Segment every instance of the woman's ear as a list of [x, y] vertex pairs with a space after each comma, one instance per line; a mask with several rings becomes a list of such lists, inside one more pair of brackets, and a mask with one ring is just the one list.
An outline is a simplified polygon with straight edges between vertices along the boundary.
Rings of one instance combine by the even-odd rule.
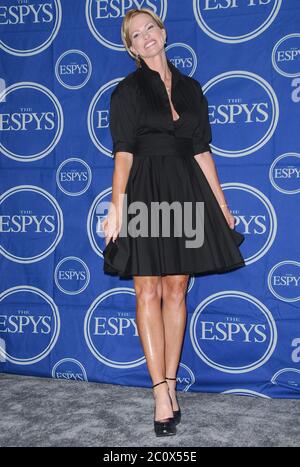
[[131, 45], [129, 48], [131, 52], [135, 55], [137, 55], [135, 50]]
[[166, 30], [164, 28], [163, 30], [164, 42], [166, 42], [167, 34]]

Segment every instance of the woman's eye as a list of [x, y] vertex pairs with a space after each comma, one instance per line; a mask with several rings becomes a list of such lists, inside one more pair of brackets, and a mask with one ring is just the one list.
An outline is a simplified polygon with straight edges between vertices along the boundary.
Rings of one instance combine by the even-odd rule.
[[[135, 33], [132, 37], [134, 40], [137, 36], [138, 38], [139, 33]], [[147, 29], [148, 30], [154, 27], [154, 25], [152, 24], [148, 26]]]

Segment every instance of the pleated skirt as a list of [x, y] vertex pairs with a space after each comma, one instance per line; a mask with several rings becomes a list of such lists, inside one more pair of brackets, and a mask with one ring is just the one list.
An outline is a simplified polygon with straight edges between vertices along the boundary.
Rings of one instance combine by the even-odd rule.
[[[160, 203], [164, 201], [168, 203], [179, 202], [183, 207], [186, 202], [192, 207], [194, 229], [201, 228], [203, 233], [203, 241], [201, 246], [191, 248], [186, 241], [193, 239], [184, 232], [184, 221], [182, 217], [177, 223], [171, 214], [170, 235], [162, 234], [162, 229], [153, 237], [148, 227], [148, 236], [137, 235], [118, 236], [115, 241], [110, 240], [103, 252], [103, 270], [105, 274], [116, 275], [120, 277], [129, 278], [136, 276], [160, 276], [177, 274], [190, 275], [201, 275], [213, 273], [222, 273], [245, 266], [245, 262], [239, 247], [245, 238], [242, 233], [230, 228], [210, 186], [204, 174], [195, 158], [189, 155], [162, 155], [155, 154], [142, 157], [133, 157], [133, 162], [125, 189], [126, 203], [123, 208], [122, 228], [129, 227], [130, 222], [134, 216], [125, 214], [125, 210], [133, 201], [141, 201], [147, 206], [149, 214], [147, 226], [151, 226], [151, 208], [153, 202]], [[203, 202], [204, 216], [200, 228], [196, 221], [196, 209], [199, 209], [199, 202]], [[183, 225], [181, 236], [176, 236], [174, 225]]]

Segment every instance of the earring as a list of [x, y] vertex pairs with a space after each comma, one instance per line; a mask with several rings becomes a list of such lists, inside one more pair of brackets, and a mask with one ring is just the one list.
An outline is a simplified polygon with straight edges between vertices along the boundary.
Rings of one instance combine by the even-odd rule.
[[139, 53], [138, 55], [137, 53], [136, 58], [137, 65], [140, 69], [141, 66], [141, 62]]

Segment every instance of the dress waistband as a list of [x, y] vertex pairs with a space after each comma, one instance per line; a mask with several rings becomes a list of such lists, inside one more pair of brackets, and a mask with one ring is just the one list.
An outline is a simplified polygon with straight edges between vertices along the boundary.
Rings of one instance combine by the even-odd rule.
[[178, 137], [172, 135], [164, 134], [155, 133], [151, 134], [148, 134], [136, 137], [136, 140], [134, 152], [134, 156], [138, 157], [159, 156], [165, 155], [169, 156], [180, 157], [190, 157], [194, 155], [194, 151], [193, 142], [192, 138], [188, 138]]

